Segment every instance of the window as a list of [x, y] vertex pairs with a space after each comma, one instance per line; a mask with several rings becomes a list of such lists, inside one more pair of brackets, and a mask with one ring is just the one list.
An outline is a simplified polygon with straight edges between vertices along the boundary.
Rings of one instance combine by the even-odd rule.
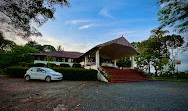
[[37, 72], [37, 68], [33, 68], [29, 71]]

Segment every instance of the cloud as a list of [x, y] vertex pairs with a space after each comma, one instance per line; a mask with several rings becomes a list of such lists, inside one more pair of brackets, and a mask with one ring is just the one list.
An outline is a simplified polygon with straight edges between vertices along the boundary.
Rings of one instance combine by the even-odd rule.
[[69, 20], [64, 23], [67, 24], [72, 24], [73, 25], [81, 23], [86, 23], [91, 21], [92, 20], [88, 20], [84, 19], [86, 20], [76, 19], [78, 20]]
[[78, 28], [79, 30], [86, 29], [87, 29], [94, 26], [93, 24], [87, 24], [89, 25], [84, 25]]
[[99, 14], [109, 18], [111, 18], [113, 17], [109, 14], [107, 9], [103, 8], [99, 13]]

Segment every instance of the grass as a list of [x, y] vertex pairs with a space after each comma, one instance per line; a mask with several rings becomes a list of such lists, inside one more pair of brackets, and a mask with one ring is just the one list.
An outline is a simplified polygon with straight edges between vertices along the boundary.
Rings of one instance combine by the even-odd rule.
[[180, 78], [177, 79], [176, 77], [152, 77], [156, 80], [160, 80], [167, 81], [171, 81], [184, 82], [188, 82], [188, 79], [184, 79]]

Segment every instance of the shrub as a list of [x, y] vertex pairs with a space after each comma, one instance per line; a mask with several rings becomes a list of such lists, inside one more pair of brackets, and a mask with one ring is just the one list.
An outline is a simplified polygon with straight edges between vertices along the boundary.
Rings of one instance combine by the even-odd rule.
[[63, 74], [64, 77], [62, 77], [66, 80], [97, 80], [97, 71], [95, 70], [91, 70], [80, 68], [65, 68], [56, 67], [52, 68], [52, 69]]
[[70, 67], [70, 65], [65, 63], [61, 63], [60, 66], [63, 67]]
[[19, 62], [18, 65], [21, 66], [27, 66], [27, 63], [25, 62]]
[[72, 67], [75, 68], [81, 68], [81, 64], [79, 63], [74, 63]]
[[29, 67], [13, 66], [6, 68], [4, 71], [5, 74], [12, 77], [19, 77], [23, 78], [24, 76], [24, 75], [29, 68]]
[[27, 67], [34, 67], [35, 65], [33, 62], [31, 63], [27, 63]]
[[17, 63], [19, 64], [19, 66], [29, 67], [33, 67], [34, 65], [34, 63], [21, 62]]
[[38, 63], [34, 64], [34, 67], [44, 67], [46, 65], [43, 63]]
[[47, 63], [47, 66], [50, 67], [56, 67], [56, 64], [54, 63]]

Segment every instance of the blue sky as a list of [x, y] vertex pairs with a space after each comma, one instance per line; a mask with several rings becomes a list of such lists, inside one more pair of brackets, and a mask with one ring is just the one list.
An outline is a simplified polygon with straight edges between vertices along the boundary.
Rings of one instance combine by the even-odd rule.
[[[106, 41], [114, 39], [123, 35], [127, 40], [131, 42], [136, 41], [141, 41], [148, 38], [150, 34], [150, 30], [151, 30], [159, 26], [159, 22], [157, 20], [157, 16], [156, 14], [159, 8], [156, 4], [157, 0], [98, 0], [69, 0], [71, 7], [69, 8], [64, 7], [64, 8], [57, 7], [57, 11], [55, 15], [56, 19], [54, 20], [50, 20], [45, 24], [41, 27], [39, 29], [45, 37], [46, 36], [50, 37], [66, 42], [71, 42], [71, 44], [76, 44], [74, 43], [81, 44], [86, 45], [90, 44], [93, 46]], [[78, 51], [86, 52], [88, 46], [84, 46], [87, 48]], [[64, 48], [68, 50], [65, 44], [62, 44]]]
[[[130, 42], [138, 42], [142, 41], [146, 39], [150, 36], [150, 31], [155, 28], [156, 28], [161, 24], [157, 20], [157, 13], [160, 7], [156, 4], [158, 0], [68, 0], [71, 6], [70, 8], [57, 6], [57, 10], [56, 11], [54, 20], [50, 20], [41, 27], [40, 26], [39, 30], [43, 35], [43, 37], [32, 37], [33, 39], [41, 44], [48, 44], [52, 45], [56, 47], [60, 45], [67, 51], [76, 51], [85, 52], [96, 45], [122, 36], [122, 35]], [[181, 65], [180, 69], [188, 69], [188, 52], [183, 53], [185, 54], [180, 54], [179, 59], [181, 59], [183, 64]]]

